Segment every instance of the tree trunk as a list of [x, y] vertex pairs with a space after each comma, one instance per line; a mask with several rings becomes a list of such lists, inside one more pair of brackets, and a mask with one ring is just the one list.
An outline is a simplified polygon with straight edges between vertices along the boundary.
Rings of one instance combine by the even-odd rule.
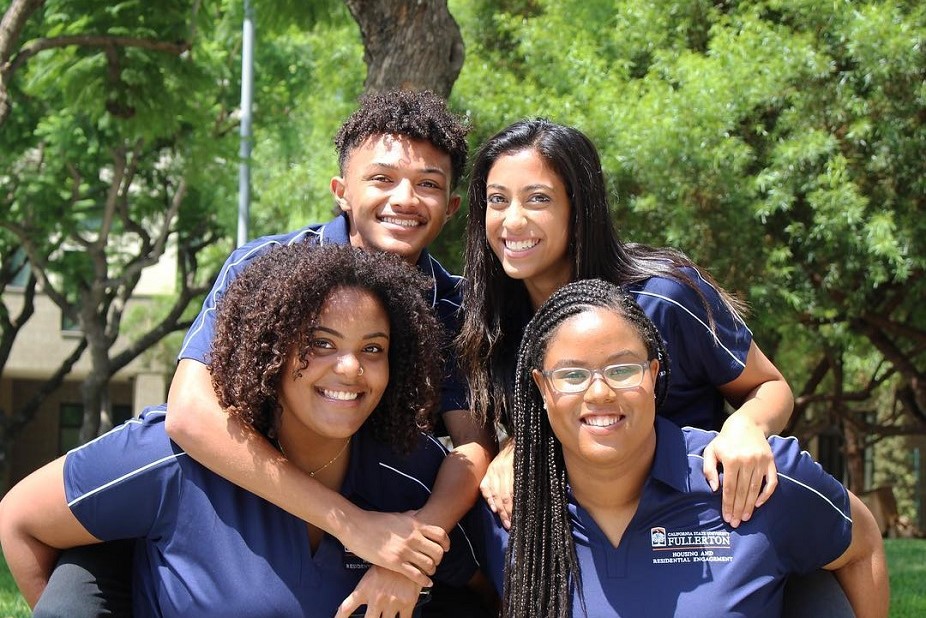
[[865, 491], [864, 462], [864, 449], [860, 435], [857, 429], [850, 420], [842, 420], [845, 449], [846, 463], [848, 475], [848, 489], [857, 495]]
[[0, 491], [4, 496], [11, 487], [10, 478], [10, 459], [12, 454], [12, 450], [15, 440], [7, 439], [5, 436], [0, 439]]
[[44, 4], [44, 0], [13, 0], [7, 8], [0, 22], [0, 125], [2, 125], [10, 110], [8, 83], [10, 76], [8, 62], [13, 54], [13, 49], [18, 43], [21, 32], [26, 22], [31, 16], [36, 11]]
[[444, 97], [448, 97], [462, 67], [464, 58], [464, 44], [459, 28], [449, 11], [446, 0], [343, 0], [360, 28], [364, 49], [364, 58], [368, 71], [364, 86], [367, 92], [395, 89], [430, 90]]

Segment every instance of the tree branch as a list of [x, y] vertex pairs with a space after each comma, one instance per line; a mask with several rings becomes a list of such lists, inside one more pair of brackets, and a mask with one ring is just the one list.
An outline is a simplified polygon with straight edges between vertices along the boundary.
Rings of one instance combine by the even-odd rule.
[[25, 61], [43, 51], [51, 49], [73, 46], [94, 47], [106, 49], [116, 47], [132, 47], [176, 55], [180, 55], [190, 49], [190, 43], [185, 41], [179, 42], [170, 42], [153, 39], [135, 37], [100, 35], [71, 35], [65, 36], [37, 39], [26, 43], [15, 56], [4, 66], [0, 68], [0, 72], [7, 77], [16, 71]]

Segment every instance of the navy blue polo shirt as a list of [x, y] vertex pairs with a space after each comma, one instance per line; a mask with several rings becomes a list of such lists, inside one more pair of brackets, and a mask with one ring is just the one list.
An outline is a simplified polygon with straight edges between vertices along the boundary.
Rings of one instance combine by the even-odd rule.
[[692, 279], [711, 309], [715, 324], [712, 331], [701, 297], [688, 286], [672, 279], [660, 277], [652, 277], [628, 288], [647, 315], [654, 323], [666, 343], [671, 373], [667, 398], [659, 408], [658, 414], [673, 421], [677, 425], [719, 430], [726, 418], [725, 401], [717, 387], [736, 379], [742, 373], [753, 338], [746, 324], [732, 309], [725, 305], [717, 289], [704, 280], [694, 268], [680, 268], [682, 272]]
[[[283, 234], [266, 236], [251, 241], [234, 250], [223, 266], [197, 317], [185, 337], [177, 360], [191, 359], [207, 365], [215, 328], [215, 312], [217, 303], [231, 282], [254, 260], [277, 246], [306, 242], [319, 244], [349, 245], [349, 224], [346, 214], [342, 214], [326, 224], [313, 224], [299, 230]], [[449, 337], [455, 337], [459, 331], [461, 323], [460, 308], [462, 301], [462, 278], [448, 273], [436, 259], [423, 249], [417, 264], [418, 269], [432, 281], [432, 287], [427, 298]], [[444, 347], [445, 376], [441, 392], [441, 412], [469, 409], [468, 393], [453, 346], [448, 345]]]
[[[656, 417], [657, 443], [654, 461], [637, 510], [617, 548], [613, 547], [590, 515], [569, 495], [572, 531], [581, 571], [581, 583], [589, 616], [625, 617], [656, 616], [714, 617], [718, 616], [781, 617], [783, 584], [790, 574], [811, 572], [843, 555], [851, 540], [852, 525], [846, 488], [828, 474], [791, 438], [771, 437], [770, 441], [779, 473], [779, 486], [767, 503], [755, 511], [753, 517], [734, 530], [721, 519], [721, 493], [711, 491], [702, 473], [704, 448], [717, 434], [692, 428], [680, 429], [672, 423]], [[507, 532], [483, 503], [478, 518], [485, 551], [483, 566], [501, 594]], [[573, 599], [573, 614], [582, 616], [577, 594]]]
[[[326, 534], [314, 553], [310, 550], [305, 522], [202, 467], [167, 437], [164, 427], [164, 406], [149, 409], [137, 420], [132, 420], [67, 455], [64, 471], [66, 499], [73, 514], [90, 533], [102, 540], [137, 538], [132, 582], [134, 614], [140, 616], [281, 616], [331, 618], [342, 601], [352, 592], [368, 566], [346, 551], [338, 540]], [[417, 450], [404, 457], [375, 439], [365, 426], [355, 435], [348, 471], [340, 493], [368, 511], [401, 512], [422, 507], [426, 501], [446, 452], [436, 439], [422, 435]], [[434, 578], [456, 586], [467, 582], [476, 568], [471, 543], [459, 525], [451, 534], [452, 547], [442, 561]]]

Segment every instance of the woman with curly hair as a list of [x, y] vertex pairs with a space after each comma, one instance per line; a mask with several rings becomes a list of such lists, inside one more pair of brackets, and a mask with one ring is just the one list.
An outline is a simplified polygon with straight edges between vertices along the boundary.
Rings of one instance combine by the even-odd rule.
[[662, 335], [630, 294], [617, 285], [594, 279], [569, 283], [551, 294], [528, 323], [518, 353], [511, 418], [515, 434], [515, 499], [511, 536], [485, 506], [482, 514], [487, 530], [485, 567], [503, 594], [504, 618], [569, 618], [575, 616], [782, 616], [783, 586], [789, 575], [822, 568], [833, 571], [858, 617], [882, 618], [888, 614], [887, 569], [878, 525], [861, 501], [820, 468], [793, 438], [772, 437], [768, 440], [780, 477], [779, 488], [750, 520], [735, 528], [723, 519], [721, 501], [701, 472], [703, 453], [713, 437], [712, 432], [676, 425], [656, 412], [666, 401], [671, 375], [661, 370], [668, 359]]
[[[223, 406], [275, 444], [280, 453], [310, 476], [366, 510], [403, 512], [420, 508], [426, 501], [446, 451], [422, 431], [429, 429], [440, 383], [440, 328], [421, 295], [428, 283], [397, 256], [338, 246], [314, 247], [303, 244], [277, 248], [254, 262], [233, 282], [220, 302], [209, 370]], [[36, 604], [60, 549], [114, 539], [136, 539], [133, 594], [135, 616], [347, 616], [365, 602], [367, 615], [411, 616], [421, 588], [397, 573], [376, 567], [380, 583], [393, 583], [397, 594], [364, 599], [352, 592], [370, 565], [353, 555], [337, 539], [207, 470], [170, 440], [164, 430], [165, 406], [160, 406], [38, 470], [11, 490], [0, 505], [0, 539], [7, 562], [27, 602]], [[459, 537], [434, 576], [460, 586], [476, 569], [466, 541]]]

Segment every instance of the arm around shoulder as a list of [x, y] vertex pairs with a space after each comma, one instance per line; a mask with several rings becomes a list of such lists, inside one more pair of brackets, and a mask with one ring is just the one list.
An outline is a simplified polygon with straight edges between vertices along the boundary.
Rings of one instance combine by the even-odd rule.
[[872, 514], [862, 502], [850, 491], [849, 496], [852, 521], [852, 535], [850, 545], [842, 555], [823, 568], [832, 571], [842, 587], [855, 613], [858, 618], [883, 618], [888, 615], [889, 601], [889, 586], [887, 566], [880, 530]]
[[753, 341], [748, 352], [744, 369], [736, 379], [719, 387], [726, 400], [737, 409], [732, 415], [746, 416], [762, 430], [766, 437], [780, 433], [787, 425], [793, 410], [794, 400], [792, 390], [779, 370]]
[[180, 360], [168, 394], [166, 429], [169, 436], [197, 461], [217, 474], [336, 537], [356, 554], [374, 564], [397, 571], [422, 586], [431, 584], [426, 575], [432, 573], [448, 542], [446, 533], [438, 526], [418, 522], [410, 515], [394, 513], [377, 513], [361, 509], [337, 492], [327, 488], [294, 465], [253, 428], [237, 418], [230, 416], [220, 405], [213, 389], [210, 374], [206, 366], [192, 359]]
[[306, 521], [338, 537], [344, 532], [338, 525], [352, 517], [359, 517], [358, 508], [338, 494], [311, 478], [290, 462], [261, 435], [246, 423], [230, 415], [221, 407], [212, 385], [210, 373], [206, 365], [191, 359], [183, 359], [179, 363], [169, 391], [165, 427], [169, 437], [182, 447], [191, 457], [217, 474]]
[[443, 419], [454, 445], [453, 449], [441, 466], [432, 494], [426, 505], [418, 513], [419, 518], [426, 523], [440, 526], [446, 530], [450, 530], [474, 504], [479, 495], [479, 486], [497, 449], [494, 437], [490, 436], [487, 429], [478, 426], [470, 412], [466, 410], [455, 410], [444, 414]]

